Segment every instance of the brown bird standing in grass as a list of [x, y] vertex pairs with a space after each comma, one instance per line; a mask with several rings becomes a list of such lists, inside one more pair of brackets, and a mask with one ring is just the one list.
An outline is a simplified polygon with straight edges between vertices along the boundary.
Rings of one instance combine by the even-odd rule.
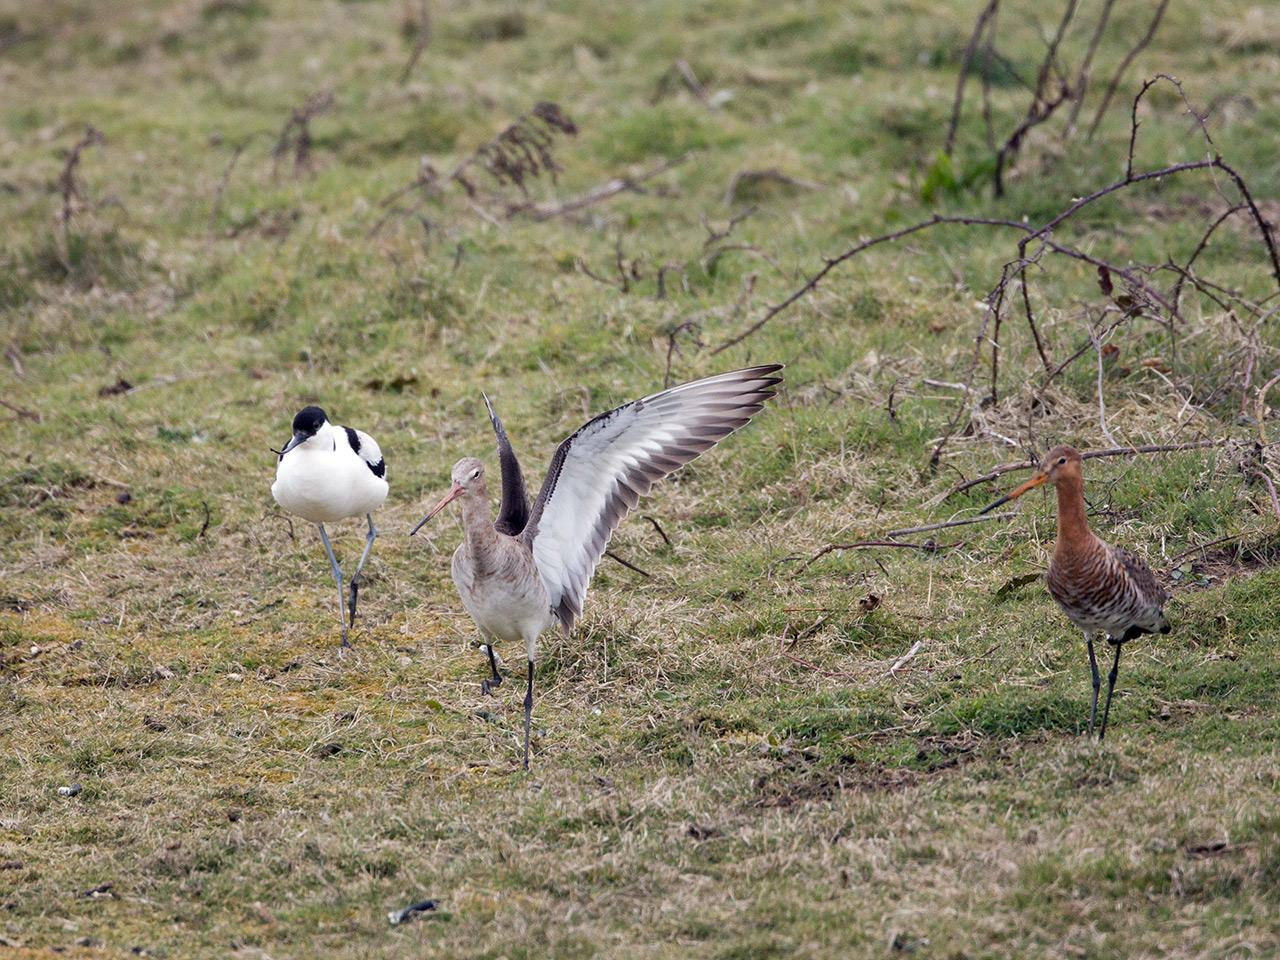
[[1100, 688], [1100, 676], [1093, 644], [1095, 634], [1104, 634], [1115, 651], [1099, 740], [1104, 739], [1123, 643], [1145, 634], [1159, 632], [1166, 635], [1171, 629], [1162, 609], [1168, 597], [1143, 559], [1122, 548], [1104, 542], [1091, 531], [1086, 520], [1081, 453], [1070, 446], [1060, 446], [1049, 452], [1030, 479], [980, 512], [988, 512], [1047, 482], [1056, 486], [1058, 531], [1055, 549], [1046, 578], [1048, 589], [1069, 619], [1083, 631], [1087, 643], [1093, 688], [1089, 732], [1093, 734]]

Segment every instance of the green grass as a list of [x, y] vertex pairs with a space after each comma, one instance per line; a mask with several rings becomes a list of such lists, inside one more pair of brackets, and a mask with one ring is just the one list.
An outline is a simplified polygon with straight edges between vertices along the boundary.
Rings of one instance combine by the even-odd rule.
[[[1254, 392], [1280, 365], [1280, 340], [1188, 291], [1177, 337], [1148, 320], [1124, 327], [1104, 379], [1108, 428], [1124, 444], [1236, 437], [1232, 448], [1088, 462], [1091, 522], [1175, 578], [1174, 633], [1128, 646], [1105, 749], [1085, 740], [1089, 691], [1084, 649], [1038, 580], [1055, 538], [1050, 499], [1027, 496], [1015, 520], [935, 532], [945, 551], [849, 550], [804, 563], [824, 545], [973, 514], [997, 488], [943, 498], [957, 481], [1056, 442], [1105, 447], [1089, 354], [1041, 392], [1039, 362], [1017, 310], [1003, 328], [1000, 391], [929, 471], [929, 455], [955, 410], [984, 296], [1016, 249], [1009, 235], [951, 226], [866, 252], [738, 347], [711, 353], [845, 246], [939, 212], [1042, 221], [1123, 171], [1129, 98], [1142, 76], [1174, 71], [1274, 220], [1277, 34], [1257, 4], [1173, 5], [1092, 145], [1049, 124], [1031, 135], [996, 202], [974, 84], [953, 163], [938, 163], [958, 66], [979, 3], [646, 3], [432, 3], [433, 37], [407, 84], [397, 83], [418, 31], [417, 4], [356, 0], [0, 4], [0, 215], [0, 729], [0, 940], [15, 956], [460, 957], [1263, 957], [1279, 951], [1277, 522], [1264, 487], [1248, 479]], [[407, 538], [460, 455], [493, 455], [479, 390], [495, 400], [535, 481], [557, 442], [590, 414], [677, 380], [756, 362], [786, 362], [785, 389], [753, 425], [655, 491], [641, 513], [620, 528], [612, 547], [652, 576], [604, 561], [576, 635], [544, 637], [531, 774], [519, 771], [519, 663], [494, 699], [479, 695], [482, 661], [447, 574], [458, 526], [446, 518]], [[338, 657], [331, 583], [316, 535], [272, 503], [273, 455], [296, 409], [311, 402], [379, 437], [392, 481], [348, 657]], [[681, 157], [668, 173], [572, 217], [487, 221], [455, 186], [373, 229], [424, 157], [442, 174], [540, 100], [558, 103], [580, 130], [555, 142], [558, 176], [530, 183], [531, 199], [564, 198]], [[1124, 191], [1058, 234], [1119, 263], [1185, 259], [1231, 190], [1196, 175]], [[1002, 130], [1017, 120], [1052, 12], [1021, 0], [1001, 8], [1002, 62], [978, 58]], [[1047, 351], [1063, 359], [1085, 342], [1082, 310], [1104, 307], [1091, 266], [1043, 260], [1032, 290]], [[1254, 235], [1233, 220], [1197, 261], [1200, 272], [1258, 302], [1275, 293]], [[1143, 107], [1139, 168], [1202, 158], [1174, 91], [1158, 86]], [[289, 112], [322, 89], [335, 104], [313, 120], [309, 171], [271, 153]], [[105, 134], [79, 164], [84, 202], [61, 234], [58, 173], [87, 123]], [[1146, 25], [1140, 6], [1118, 4], [1096, 66], [1104, 79]], [[428, 896], [440, 911], [392, 929], [386, 913]], [[718, 258], [707, 239], [752, 205]], [[339, 557], [355, 560], [360, 529], [339, 529]], [[694, 97], [674, 64], [686, 60], [710, 99]], [[755, 170], [791, 178], [746, 180], [726, 205], [734, 175]], [[1247, 408], [1241, 372], [1255, 354]], [[635, 268], [622, 291], [617, 253]]]

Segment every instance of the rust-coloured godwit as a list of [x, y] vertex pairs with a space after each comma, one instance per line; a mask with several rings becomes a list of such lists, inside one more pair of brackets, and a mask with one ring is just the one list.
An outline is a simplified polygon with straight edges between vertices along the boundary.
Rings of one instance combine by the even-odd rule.
[[493, 654], [495, 640], [524, 644], [527, 658], [527, 686], [524, 704], [524, 767], [528, 770], [534, 675], [538, 637], [556, 621], [568, 636], [582, 611], [589, 583], [615, 528], [653, 484], [689, 462], [746, 423], [774, 396], [781, 364], [758, 366], [683, 384], [618, 407], [587, 422], [557, 447], [537, 500], [529, 507], [520, 466], [500, 420], [485, 399], [497, 439], [502, 479], [501, 507], [496, 522], [491, 517], [482, 462], [466, 457], [453, 465], [451, 490], [412, 531], [411, 535], [454, 500], [461, 498], [464, 538], [452, 558], [452, 576], [464, 605], [486, 642], [492, 677], [481, 685], [486, 692], [502, 683]]
[[1163, 610], [1168, 597], [1145, 562], [1129, 550], [1104, 542], [1092, 532], [1087, 523], [1083, 487], [1083, 457], [1071, 446], [1059, 446], [1049, 452], [1031, 478], [981, 511], [985, 513], [1045, 483], [1053, 483], [1057, 494], [1057, 541], [1046, 579], [1049, 591], [1069, 619], [1085, 633], [1093, 687], [1089, 729], [1091, 736], [1094, 730], [1100, 687], [1100, 676], [1093, 644], [1095, 635], [1103, 634], [1115, 650], [1099, 739], [1104, 739], [1123, 643], [1145, 634], [1171, 631]]

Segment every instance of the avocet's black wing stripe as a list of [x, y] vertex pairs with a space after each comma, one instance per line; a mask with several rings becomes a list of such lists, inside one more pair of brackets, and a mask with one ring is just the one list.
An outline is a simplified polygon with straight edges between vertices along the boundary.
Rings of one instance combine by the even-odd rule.
[[386, 470], [386, 464], [378, 445], [372, 437], [362, 431], [349, 427], [343, 427], [349, 444], [353, 452], [360, 456], [375, 476], [381, 478], [385, 478]]

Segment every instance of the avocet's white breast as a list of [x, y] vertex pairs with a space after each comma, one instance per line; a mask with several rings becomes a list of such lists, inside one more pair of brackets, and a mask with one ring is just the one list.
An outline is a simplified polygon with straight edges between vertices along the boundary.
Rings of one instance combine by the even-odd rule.
[[[324, 422], [312, 436], [288, 449], [278, 462], [276, 480], [272, 487], [273, 497], [284, 509], [313, 523], [333, 522], [370, 513], [385, 501], [389, 488], [385, 475], [385, 464], [376, 443], [368, 435]], [[372, 462], [366, 456], [377, 457]], [[361, 448], [353, 449], [353, 442]]]

